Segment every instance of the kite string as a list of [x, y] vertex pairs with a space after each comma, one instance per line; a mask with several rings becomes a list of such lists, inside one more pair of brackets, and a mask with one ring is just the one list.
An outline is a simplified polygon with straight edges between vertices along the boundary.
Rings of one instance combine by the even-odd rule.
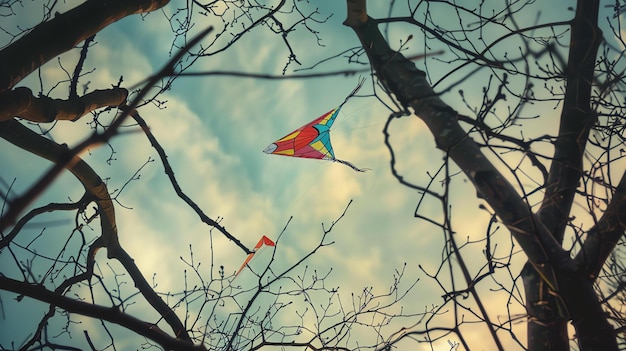
[[346, 104], [347, 103], [349, 99], [356, 95], [357, 92], [361, 89], [364, 84], [366, 80], [365, 78], [361, 77], [358, 82], [357, 85], [353, 90], [344, 100], [339, 106], [340, 109], [344, 104]]
[[[358, 82], [357, 85], [352, 91], [344, 100], [339, 106], [337, 109], [341, 108], [347, 103], [349, 99], [355, 96], [362, 87], [364, 84], [366, 80], [365, 78], [361, 77]], [[330, 160], [343, 164], [351, 168], [356, 171], [360, 172], [364, 172], [371, 169], [368, 168], [359, 168], [357, 167], [353, 164], [347, 161], [335, 158], [336, 157], [329, 157]], [[326, 155], [329, 156], [331, 155]]]
[[[360, 77], [358, 82], [355, 88], [351, 92], [337, 108], [338, 109], [342, 109], [342, 113], [343, 117], [337, 122], [333, 126], [333, 130], [337, 131], [337, 127], [344, 122], [352, 116], [356, 114], [367, 106], [371, 106], [374, 102], [370, 101], [368, 103], [357, 108], [357, 110], [348, 113], [341, 108], [353, 97], [355, 97], [358, 92], [363, 86], [366, 81], [366, 78]], [[363, 95], [359, 97], [364, 97]]]

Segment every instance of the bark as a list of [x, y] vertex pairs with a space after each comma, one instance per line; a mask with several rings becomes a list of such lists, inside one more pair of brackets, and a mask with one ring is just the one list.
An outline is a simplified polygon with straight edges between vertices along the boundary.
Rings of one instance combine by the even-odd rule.
[[77, 44], [98, 32], [110, 24], [130, 15], [153, 11], [166, 5], [170, 0], [90, 0], [63, 14], [57, 14], [52, 20], [39, 24], [28, 33], [4, 49], [0, 53], [0, 93], [10, 90], [22, 79], [45, 63], [61, 54], [74, 48]]
[[25, 87], [19, 87], [15, 89], [0, 94], [0, 121], [5, 121], [17, 117], [34, 122], [42, 123], [46, 123], [58, 120], [70, 120], [74, 121], [88, 113], [103, 107], [113, 107], [118, 106], [124, 103], [128, 95], [128, 91], [123, 88], [114, 88], [103, 90], [96, 90], [80, 97], [75, 97], [68, 100], [57, 99], [53, 99], [46, 96], [35, 97], [30, 89]]
[[[569, 55], [565, 70], [567, 83], [560, 120], [559, 134], [555, 144], [555, 151], [547, 181], [545, 195], [538, 216], [558, 242], [562, 243], [576, 191], [583, 171], [582, 166], [583, 155], [591, 128], [597, 119], [590, 106], [591, 90], [594, 77], [595, 60], [598, 47], [602, 37], [598, 24], [598, 0], [579, 0], [571, 27]], [[526, 306], [529, 315], [528, 332], [528, 349], [533, 350], [569, 350], [569, 343], [567, 336], [567, 321], [556, 313], [555, 299], [551, 296], [545, 285], [536, 283], [538, 278], [533, 270], [524, 269], [522, 276], [524, 281]], [[599, 264], [604, 264], [604, 259]]]
[[[480, 195], [488, 202], [522, 248], [541, 279], [537, 279], [535, 284], [545, 283], [550, 290], [544, 290], [557, 297], [552, 314], [570, 319], [576, 328], [581, 350], [618, 350], [613, 328], [607, 320], [593, 288], [593, 284], [563, 249], [552, 233], [531, 210], [515, 189], [484, 156], [478, 146], [458, 124], [456, 112], [438, 97], [426, 80], [425, 73], [417, 69], [414, 64], [389, 47], [379, 31], [375, 20], [364, 16], [365, 0], [348, 0], [348, 18], [345, 23], [353, 29], [359, 38], [381, 83], [406, 107], [411, 107], [417, 116], [422, 119], [434, 135], [437, 147], [447, 153], [473, 183]], [[562, 331], [562, 327], [557, 325], [555, 330]]]
[[522, 269], [521, 273], [524, 289], [527, 314], [527, 348], [531, 351], [547, 350], [556, 351], [568, 351], [570, 348], [567, 327], [567, 319], [561, 316], [557, 307], [560, 302], [557, 297], [550, 293], [550, 289], [546, 285], [529, 262], [527, 262]]

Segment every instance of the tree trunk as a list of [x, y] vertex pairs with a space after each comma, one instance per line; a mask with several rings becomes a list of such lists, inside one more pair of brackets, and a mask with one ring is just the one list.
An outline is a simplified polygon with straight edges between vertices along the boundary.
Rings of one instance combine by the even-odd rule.
[[550, 294], [550, 291], [537, 273], [528, 262], [522, 270], [521, 275], [523, 281], [526, 303], [526, 308], [528, 316], [527, 325], [527, 348], [531, 351], [547, 350], [556, 351], [567, 351], [570, 349], [567, 329], [567, 320], [559, 315], [556, 307], [559, 302], [556, 297]]
[[[590, 105], [592, 83], [594, 78], [595, 61], [598, 47], [602, 37], [598, 24], [598, 0], [579, 0], [571, 27], [570, 46], [567, 67], [563, 68], [566, 73], [566, 85], [558, 137], [555, 143], [555, 151], [549, 172], [544, 199], [538, 213], [540, 219], [558, 242], [562, 243], [569, 216], [582, 172], [582, 160], [591, 127], [596, 122], [596, 117]], [[569, 342], [567, 335], [567, 320], [558, 315], [556, 302], [534, 271], [525, 267], [521, 275], [524, 283], [525, 291], [526, 308], [529, 316], [527, 341], [529, 350], [536, 351], [569, 350]]]

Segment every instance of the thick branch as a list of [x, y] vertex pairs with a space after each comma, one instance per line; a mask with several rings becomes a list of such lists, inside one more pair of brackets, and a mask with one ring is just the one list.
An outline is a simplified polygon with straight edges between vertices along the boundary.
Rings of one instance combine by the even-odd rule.
[[559, 134], [555, 144], [554, 158], [550, 168], [546, 191], [542, 206], [539, 211], [539, 217], [558, 241], [562, 242], [569, 215], [582, 172], [582, 160], [590, 130], [596, 120], [596, 115], [590, 106], [592, 84], [594, 79], [595, 61], [598, 46], [602, 40], [602, 33], [598, 26], [598, 0], [579, 0], [577, 5], [576, 14], [571, 26], [570, 48], [566, 73], [566, 89], [560, 121]]
[[[118, 241], [114, 208], [107, 188], [105, 184], [99, 176], [88, 164], [78, 157], [74, 157], [69, 163], [66, 168], [80, 181], [92, 198], [98, 205], [100, 215], [102, 231], [102, 244], [107, 247], [114, 243], [117, 246]], [[51, 140], [41, 136], [24, 126], [15, 120], [8, 120], [10, 121], [0, 122], [0, 136], [10, 142], [19, 147], [54, 163], [58, 163], [65, 158], [68, 150], [66, 146], [62, 146]], [[15, 206], [20, 204], [11, 203], [10, 205]]]
[[[0, 229], [4, 229], [14, 222], [20, 212], [49, 185], [56, 176], [65, 168], [76, 174], [80, 180], [80, 172], [77, 167], [90, 167], [76, 155], [87, 147], [99, 142], [106, 142], [116, 134], [119, 127], [125, 120], [128, 114], [122, 112], [102, 134], [94, 134], [89, 138], [70, 150], [36, 134], [13, 119], [0, 123], [0, 136], [26, 150], [52, 160], [55, 164], [45, 175], [22, 196], [11, 203], [7, 212], [0, 220]], [[131, 256], [127, 254], [118, 243], [112, 203], [109, 197], [106, 187], [96, 173], [99, 185], [92, 187], [81, 180], [88, 192], [96, 194], [102, 222], [102, 237], [98, 239], [107, 247], [108, 256], [119, 260], [133, 279], [135, 285], [146, 299], [172, 328], [177, 338], [187, 341], [191, 344], [191, 338], [181, 321], [171, 308], [161, 299], [142, 275]], [[173, 56], [157, 74], [149, 78], [147, 82], [136, 98], [129, 103], [129, 110], [133, 110], [155, 83], [167, 73], [172, 71], [175, 64], [187, 53], [188, 49], [195, 45], [211, 31], [212, 26], [202, 31]], [[112, 5], [107, 1], [97, 2], [89, 1], [82, 5], [93, 3], [102, 3], [106, 6]], [[120, 1], [113, 1], [113, 5], [120, 5]]]
[[178, 339], [167, 334], [154, 324], [145, 322], [123, 312], [118, 307], [106, 307], [72, 299], [48, 290], [44, 286], [36, 284], [31, 284], [8, 278], [0, 275], [0, 289], [13, 292], [22, 295], [44, 302], [65, 310], [69, 312], [99, 319], [120, 325], [134, 332], [158, 343], [168, 350], [207, 350], [203, 345], [194, 345], [189, 341]]
[[114, 88], [103, 90], [96, 90], [80, 97], [72, 98], [68, 100], [54, 99], [45, 96], [35, 97], [30, 89], [25, 87], [20, 87], [4, 93], [0, 93], [0, 121], [5, 121], [15, 117], [19, 117], [26, 120], [43, 123], [51, 122], [57, 120], [75, 120], [99, 108], [119, 106], [125, 101], [128, 95], [128, 91], [123, 88]]
[[[594, 77], [595, 60], [598, 46], [601, 40], [601, 33], [597, 25], [599, 4], [597, 0], [589, 1], [578, 1], [575, 18], [571, 22], [571, 32], [569, 54], [566, 69], [566, 88], [560, 120], [559, 134], [555, 143], [555, 151], [547, 179], [544, 198], [538, 216], [558, 242], [562, 242], [576, 191], [582, 174], [582, 160], [591, 127], [596, 122], [596, 117], [590, 106], [591, 90]], [[539, 278], [533, 276], [532, 270], [525, 269], [522, 275], [525, 284], [526, 304], [529, 315], [528, 336], [528, 347], [532, 350], [569, 350], [566, 329], [566, 320], [556, 316], [554, 301], [542, 284], [530, 285]]]
[[105, 27], [129, 15], [148, 12], [162, 7], [167, 4], [170, 0], [138, 0], [134, 1], [120, 0], [100, 0], [98, 1], [87, 1], [73, 9], [63, 14], [58, 14], [50, 21], [41, 23], [21, 38], [4, 49], [0, 53], [0, 93], [12, 89], [15, 85], [29, 74], [48, 61], [73, 48], [82, 41], [95, 34]]
[[[0, 219], [0, 230], [2, 230], [14, 222], [21, 211], [42, 192], [47, 188], [54, 178], [74, 160], [78, 154], [90, 146], [109, 141], [118, 131], [119, 128], [129, 115], [125, 112], [119, 115], [111, 124], [110, 126], [101, 133], [95, 133], [85, 140], [73, 148], [63, 153], [60, 158], [50, 170], [44, 174], [42, 178], [37, 182], [20, 197], [15, 201], [12, 202], [8, 209]], [[132, 111], [146, 95], [152, 86], [167, 73], [172, 71], [174, 66], [188, 51], [193, 46], [199, 43], [199, 41], [212, 31], [212, 27], [208, 27], [187, 43], [175, 56], [171, 58], [161, 70], [155, 75], [149, 78], [148, 81], [137, 95], [128, 105]], [[3, 124], [12, 122], [0, 122], [0, 129], [3, 129]]]
[[587, 234], [587, 238], [584, 243], [581, 250], [575, 258], [576, 263], [583, 267], [584, 271], [590, 279], [595, 280], [606, 260], [626, 231], [626, 172], [625, 172], [613, 195], [611, 202], [606, 211], [595, 226], [590, 229]]

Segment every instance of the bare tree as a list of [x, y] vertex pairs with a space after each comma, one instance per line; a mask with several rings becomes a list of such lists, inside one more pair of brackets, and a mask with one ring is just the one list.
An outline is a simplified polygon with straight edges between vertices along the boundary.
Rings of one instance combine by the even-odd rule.
[[[415, 214], [442, 229], [449, 243], [441, 268], [447, 268], [453, 282], [449, 285], [440, 270], [430, 276], [444, 288], [446, 304], [455, 308], [453, 326], [445, 329], [469, 348], [464, 324], [478, 322], [490, 332], [495, 348], [504, 349], [502, 338], [517, 340], [519, 346], [531, 350], [568, 350], [573, 337], [581, 350], [616, 350], [624, 347], [623, 295], [624, 291], [623, 250], [626, 209], [626, 174], [624, 170], [624, 44], [621, 29], [623, 5], [617, 2], [602, 9], [599, 1], [580, 0], [572, 6], [518, 1], [467, 3], [428, 1], [391, 4], [388, 18], [375, 19], [368, 16], [364, 0], [347, 0], [348, 12], [346, 23], [357, 35], [384, 93], [392, 95], [399, 106], [387, 125], [403, 114], [413, 113], [428, 126], [445, 160], [429, 184], [419, 185], [406, 181], [408, 174], [398, 174], [391, 144], [392, 171], [402, 183], [441, 203], [444, 214], [442, 221], [420, 215], [420, 206]], [[449, 199], [458, 178], [456, 167], [469, 179], [492, 215], [483, 240], [461, 242], [463, 230], [453, 228], [453, 214], [463, 210]], [[526, 342], [512, 331], [516, 315], [502, 320], [486, 310], [491, 292], [481, 288], [489, 280], [510, 296], [509, 303], [524, 303], [528, 337]], [[448, 54], [434, 58], [421, 70], [400, 51], [415, 42], [425, 50], [444, 49]], [[411, 25], [410, 31], [402, 31], [402, 48], [392, 49], [381, 32], [382, 26]], [[499, 223], [507, 228], [507, 235], [515, 239], [515, 244], [505, 256], [494, 244]], [[394, 338], [392, 344], [425, 335], [424, 340], [431, 340], [437, 331], [433, 322], [427, 330], [407, 331]], [[469, 268], [468, 246], [483, 246], [483, 258], [476, 271]], [[529, 260], [520, 273], [511, 271], [516, 245]], [[507, 272], [510, 282], [499, 281], [496, 272]], [[575, 329], [575, 335], [568, 334], [568, 321]], [[503, 316], [509, 307], [501, 306]]]

